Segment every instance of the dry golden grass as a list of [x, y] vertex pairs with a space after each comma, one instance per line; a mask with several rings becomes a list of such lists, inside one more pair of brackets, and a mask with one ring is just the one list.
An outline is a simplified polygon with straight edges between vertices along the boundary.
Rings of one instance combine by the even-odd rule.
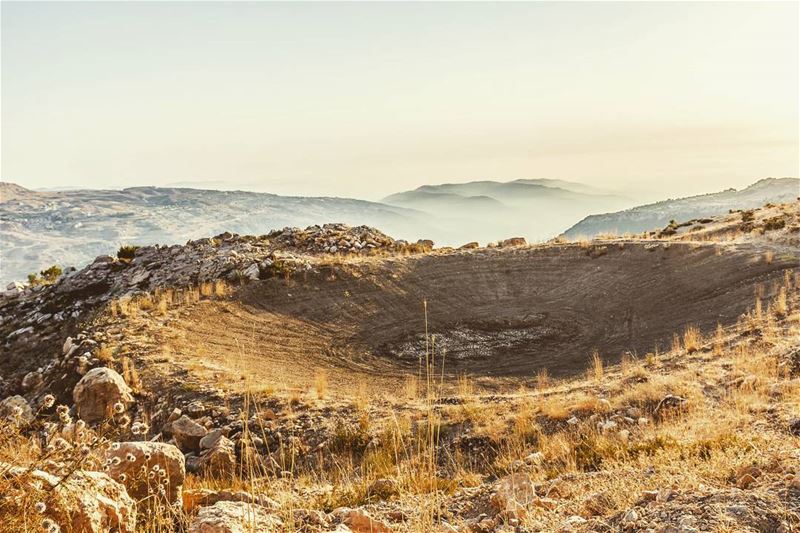
[[701, 348], [703, 341], [702, 336], [699, 330], [692, 326], [687, 326], [683, 335], [683, 349], [689, 354], [695, 353]]
[[328, 389], [328, 380], [327, 373], [323, 370], [318, 370], [315, 375], [314, 383], [314, 387], [316, 395], [318, 399], [324, 399]]
[[604, 368], [602, 359], [598, 351], [594, 350], [591, 355], [591, 365], [588, 371], [589, 376], [596, 381], [602, 381], [604, 374]]
[[94, 356], [100, 361], [109, 366], [114, 360], [114, 350], [109, 346], [104, 344], [99, 348], [95, 351]]
[[460, 374], [457, 378], [457, 388], [458, 396], [462, 398], [467, 398], [472, 397], [475, 393], [475, 387], [474, 383], [468, 375], [464, 374]]
[[721, 324], [718, 323], [712, 345], [712, 352], [714, 356], [718, 357], [722, 356], [725, 350], [725, 345], [724, 330]]
[[550, 386], [551, 382], [548, 370], [545, 367], [537, 372], [536, 381], [536, 385], [537, 389], [542, 390], [546, 389]]
[[787, 289], [784, 285], [780, 290], [778, 294], [775, 298], [772, 303], [772, 310], [777, 317], [781, 318], [786, 316], [789, 312], [789, 308], [787, 294]]
[[[378, 501], [369, 489], [375, 479], [390, 478], [398, 484], [398, 493], [386, 505], [404, 510], [408, 520], [393, 526], [399, 533], [433, 531], [440, 527], [440, 511], [459, 487], [473, 488], [518, 469], [532, 452], [542, 452], [545, 461], [525, 468], [534, 482], [558, 484], [553, 479], [568, 473], [574, 481], [560, 487], [557, 510], [533, 509], [522, 525], [538, 524], [539, 530], [556, 530], [565, 516], [582, 513], [584, 499], [602, 492], [602, 515], [610, 516], [627, 509], [641, 498], [642, 491], [675, 486], [685, 490], [732, 487], [734, 474], [742, 466], [756, 464], [765, 471], [786, 462], [786, 450], [798, 444], [797, 439], [763, 427], [764, 415], [800, 405], [800, 386], [792, 380], [778, 353], [800, 335], [800, 319], [792, 320], [794, 291], [784, 290], [785, 314], [776, 311], [781, 291], [766, 312], [757, 305], [747, 318], [763, 335], [717, 327], [710, 351], [701, 351], [702, 338], [698, 329], [689, 327], [677, 337], [678, 349], [668, 354], [648, 353], [642, 362], [625, 353], [618, 367], [606, 366], [595, 350], [586, 377], [554, 383], [546, 372], [539, 372], [532, 386], [497, 395], [491, 400], [475, 394], [475, 383], [464, 375], [448, 378], [461, 401], [443, 396], [444, 373], [430, 361], [419, 375], [409, 376], [398, 397], [380, 398], [371, 396], [366, 383], [356, 381], [350, 391], [331, 390], [324, 371], [317, 372], [312, 389], [269, 391], [270, 398], [285, 400], [287, 420], [314, 409], [334, 414], [337, 427], [329, 446], [318, 453], [320, 462], [308, 464], [301, 460], [305, 452], [284, 441], [267, 462], [257, 449], [254, 437], [268, 441], [273, 430], [261, 415], [266, 409], [261, 385], [244, 380], [242, 459], [236, 478], [226, 480], [190, 475], [186, 488], [235, 489], [271, 497], [282, 504], [279, 513], [290, 533], [297, 526], [292, 510], [300, 508], [327, 511], [339, 506], [362, 506]], [[0, 440], [0, 462], [43, 465], [35, 442], [17, 431], [17, 445]], [[466, 430], [495, 453], [490, 460], [482, 460], [479, 453], [448, 446], [441, 435]], [[192, 516], [158, 516], [142, 520], [137, 533], [171, 533], [184, 527]], [[23, 531], [32, 518], [30, 508], [43, 496], [32, 491], [23, 495], [16, 530]], [[615, 413], [647, 421], [605, 430], [597, 425]], [[657, 413], [653, 412], [667, 394], [686, 398], [685, 407]], [[127, 356], [121, 356], [122, 371], [130, 377], [135, 370]], [[205, 299], [210, 290], [201, 288], [198, 294]]]

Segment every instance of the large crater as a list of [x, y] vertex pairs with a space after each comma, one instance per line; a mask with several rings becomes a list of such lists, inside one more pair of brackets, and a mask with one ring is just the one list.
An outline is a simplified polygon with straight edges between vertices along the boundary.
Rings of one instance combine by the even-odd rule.
[[598, 350], [606, 360], [616, 360], [625, 350], [641, 355], [656, 348], [667, 349], [673, 334], [691, 324], [709, 332], [719, 324], [730, 325], [753, 305], [757, 292], [767, 298], [777, 292], [786, 272], [798, 266], [795, 255], [766, 254], [755, 246], [626, 243], [601, 246], [560, 245], [510, 250], [486, 250], [356, 262], [331, 266], [319, 274], [253, 282], [239, 291], [233, 302], [208, 302], [192, 310], [175, 325], [184, 329], [188, 350], [203, 354], [204, 359], [223, 366], [233, 364], [269, 381], [288, 382], [312, 379], [314, 368], [326, 368], [344, 381], [362, 373], [379, 380], [415, 371], [426, 354], [444, 365], [446, 375], [465, 373], [477, 376], [531, 376], [544, 367], [554, 376], [569, 376], [585, 370], [592, 350]]

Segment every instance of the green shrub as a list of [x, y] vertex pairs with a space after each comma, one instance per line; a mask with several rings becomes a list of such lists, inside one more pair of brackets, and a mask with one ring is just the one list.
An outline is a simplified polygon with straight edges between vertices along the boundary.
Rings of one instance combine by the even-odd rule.
[[34, 273], [29, 273], [27, 277], [30, 286], [47, 285], [54, 283], [62, 274], [62, 270], [58, 265], [53, 265], [43, 270], [38, 274]]
[[766, 231], [777, 230], [784, 228], [786, 224], [786, 220], [782, 217], [773, 217], [764, 221], [764, 228]]
[[117, 255], [118, 259], [123, 260], [131, 260], [134, 258], [136, 250], [138, 250], [140, 246], [132, 245], [124, 245], [119, 248]]
[[62, 269], [57, 265], [53, 265], [42, 271], [40, 271], [41, 278], [47, 283], [50, 284], [56, 281], [60, 277], [62, 273]]

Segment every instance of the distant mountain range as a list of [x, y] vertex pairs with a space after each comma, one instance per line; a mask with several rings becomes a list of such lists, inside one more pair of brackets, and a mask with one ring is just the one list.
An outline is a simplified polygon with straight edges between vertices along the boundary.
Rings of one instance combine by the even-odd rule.
[[731, 209], [749, 209], [762, 206], [767, 203], [781, 203], [795, 201], [800, 195], [800, 180], [793, 178], [765, 178], [741, 190], [731, 189], [719, 192], [676, 199], [670, 199], [611, 213], [590, 215], [565, 231], [564, 235], [569, 238], [591, 237], [604, 233], [624, 234], [629, 233], [639, 233], [664, 227], [672, 220], [681, 221], [724, 214]]
[[34, 191], [6, 182], [0, 184], [0, 282], [23, 279], [29, 274], [55, 263], [64, 266], [81, 266], [98, 255], [113, 254], [121, 244], [182, 244], [191, 239], [211, 236], [227, 231], [243, 234], [264, 234], [273, 229], [289, 226], [303, 227], [323, 222], [342, 222], [354, 225], [366, 224], [379, 227], [395, 236], [413, 237], [422, 223], [422, 214], [410, 210], [378, 203], [344, 198], [316, 197], [293, 197], [251, 192], [170, 188], [140, 187], [117, 190], [86, 190], [50, 192]]
[[629, 198], [585, 185], [561, 180], [539, 179], [520, 179], [508, 182], [488, 181], [478, 181], [454, 184], [426, 185], [413, 190], [390, 195], [381, 201], [386, 204], [425, 212], [430, 224], [442, 229], [444, 241], [462, 241], [467, 240], [490, 241], [507, 236], [522, 236], [530, 240], [540, 240], [552, 237], [577, 220], [591, 213], [631, 206], [635, 203]]
[[299, 227], [330, 222], [376, 226], [393, 237], [411, 240], [430, 238], [438, 244], [455, 246], [471, 241], [488, 242], [521, 235], [531, 241], [552, 238], [567, 229], [567, 237], [589, 236], [605, 232], [639, 232], [665, 226], [671, 219], [681, 220], [715, 215], [731, 209], [756, 207], [768, 202], [793, 201], [800, 193], [798, 179], [764, 179], [746, 189], [666, 201], [602, 215], [594, 214], [633, 206], [633, 200], [608, 191], [569, 181], [541, 179], [521, 179], [507, 182], [479, 181], [457, 184], [428, 185], [388, 196], [380, 202], [330, 197], [300, 197], [251, 192], [176, 188], [140, 187], [116, 190], [33, 191], [8, 182], [0, 182], [0, 283], [23, 278], [52, 264], [80, 267], [98, 255], [114, 253], [122, 244], [175, 244], [228, 231], [243, 234], [262, 234], [284, 226]]

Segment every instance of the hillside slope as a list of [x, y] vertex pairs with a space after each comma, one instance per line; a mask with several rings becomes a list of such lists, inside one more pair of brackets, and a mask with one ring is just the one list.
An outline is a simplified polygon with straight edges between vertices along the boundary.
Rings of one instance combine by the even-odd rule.
[[721, 192], [663, 201], [611, 213], [590, 215], [568, 229], [563, 233], [567, 238], [590, 237], [605, 233], [619, 234], [636, 233], [658, 229], [668, 224], [671, 220], [682, 221], [699, 218], [712, 217], [732, 210], [757, 208], [769, 202], [776, 203], [792, 202], [800, 196], [800, 180], [793, 178], [765, 178], [739, 191], [732, 189]]

